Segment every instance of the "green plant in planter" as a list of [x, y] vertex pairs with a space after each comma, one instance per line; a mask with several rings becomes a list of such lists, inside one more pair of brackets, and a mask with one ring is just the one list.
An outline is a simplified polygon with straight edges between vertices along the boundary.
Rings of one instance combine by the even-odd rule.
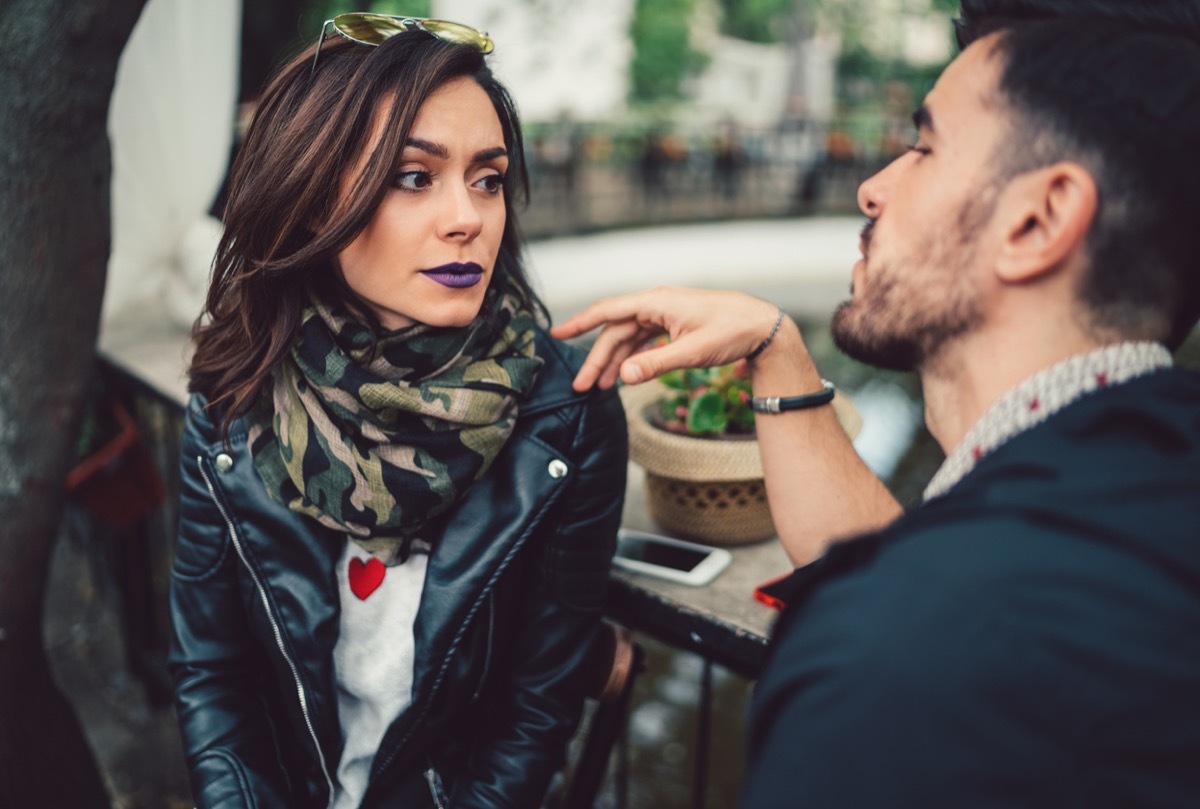
[[660, 402], [661, 427], [673, 432], [702, 437], [714, 437], [726, 435], [751, 435], [755, 431], [754, 414], [750, 407], [751, 390], [749, 369], [744, 359], [726, 365], [699, 369], [680, 369], [660, 375], [659, 379], [668, 389], [669, 395]]

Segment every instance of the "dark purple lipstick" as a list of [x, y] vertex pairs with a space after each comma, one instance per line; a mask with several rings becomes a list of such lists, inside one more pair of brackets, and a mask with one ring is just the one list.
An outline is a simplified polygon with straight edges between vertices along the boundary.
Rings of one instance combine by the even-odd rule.
[[467, 288], [475, 285], [483, 278], [483, 268], [474, 262], [467, 263], [451, 263], [427, 270], [422, 271], [423, 275], [438, 283], [451, 288]]

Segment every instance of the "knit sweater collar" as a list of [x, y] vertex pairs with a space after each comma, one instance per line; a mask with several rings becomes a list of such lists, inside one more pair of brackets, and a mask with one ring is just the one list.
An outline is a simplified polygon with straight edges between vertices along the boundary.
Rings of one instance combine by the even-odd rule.
[[924, 491], [926, 501], [947, 493], [985, 457], [1015, 436], [1042, 422], [1068, 405], [1088, 394], [1172, 366], [1172, 355], [1163, 345], [1151, 342], [1126, 342], [1108, 346], [1069, 358], [1034, 374], [1003, 395], [968, 432], [940, 467]]

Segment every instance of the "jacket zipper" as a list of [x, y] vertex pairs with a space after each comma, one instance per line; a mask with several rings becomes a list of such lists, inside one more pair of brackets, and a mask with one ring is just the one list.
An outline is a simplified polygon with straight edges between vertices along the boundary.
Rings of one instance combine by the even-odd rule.
[[[420, 711], [417, 715], [416, 723], [400, 741], [389, 753], [374, 776], [379, 776], [384, 772], [407, 742], [424, 716], [430, 702], [440, 689], [449, 661], [445, 660], [443, 665], [432, 686], [429, 693], [422, 699]], [[531, 526], [539, 524], [544, 514], [551, 509], [558, 499], [558, 492], [554, 492], [530, 521]], [[491, 594], [498, 579], [504, 572], [502, 567], [487, 584], [489, 594]], [[524, 541], [515, 545], [510, 553], [510, 557], [515, 554]], [[457, 645], [457, 639], [451, 643], [450, 655]], [[418, 704], [414, 702], [408, 710], [415, 710]], [[376, 759], [383, 752], [382, 748], [376, 752]], [[368, 786], [368, 796], [370, 791]]]
[[[382, 775], [411, 738], [423, 719], [430, 703], [442, 687], [442, 683], [449, 661], [444, 659], [442, 669], [434, 680], [430, 692], [419, 702], [414, 702], [408, 707], [409, 711], [415, 711], [420, 707], [414, 724], [395, 747], [388, 751], [388, 756], [380, 765], [377, 772], [372, 764], [373, 775]], [[545, 515], [558, 501], [560, 490], [553, 492], [529, 520], [529, 526], [538, 526]], [[492, 593], [497, 582], [508, 565], [503, 565], [484, 586], [488, 594]], [[508, 559], [513, 557], [524, 543], [532, 529], [530, 528], [525, 537], [511, 548]], [[461, 636], [462, 630], [450, 644], [448, 655], [454, 655]], [[371, 796], [371, 787], [368, 783], [365, 797]], [[376, 761], [383, 752], [381, 746], [376, 752]]]
[[490, 671], [490, 664], [493, 651], [495, 612], [495, 598], [494, 589], [488, 591], [488, 620], [487, 641], [482, 674], [472, 697], [472, 701], [477, 701], [480, 697], [487, 677]]
[[435, 809], [445, 809], [447, 799], [445, 794], [443, 782], [433, 763], [432, 759], [427, 759], [429, 766], [424, 772], [424, 776], [428, 785]]
[[199, 470], [213, 501], [225, 522], [236, 551], [243, 565], [250, 574], [271, 626], [277, 646], [292, 674], [305, 724], [315, 748], [317, 757], [328, 791], [327, 806], [332, 804], [334, 793], [333, 782], [326, 765], [308, 708], [306, 695], [298, 673], [298, 668], [286, 650], [279, 625], [270, 608], [268, 599], [257, 572], [250, 564], [246, 556], [235, 527], [216, 493], [215, 488], [205, 469], [202, 456], [196, 456]]

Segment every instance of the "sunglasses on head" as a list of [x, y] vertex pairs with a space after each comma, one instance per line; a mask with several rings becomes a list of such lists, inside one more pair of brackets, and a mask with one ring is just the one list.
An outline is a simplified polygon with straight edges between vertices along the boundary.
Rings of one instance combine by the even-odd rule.
[[484, 55], [494, 51], [494, 43], [487, 33], [463, 24], [444, 20], [355, 12], [340, 14], [325, 22], [322, 28], [312, 66], [311, 73], [315, 72], [322, 45], [330, 25], [336, 33], [346, 39], [364, 45], [377, 46], [393, 36], [409, 31], [418, 30], [423, 31], [445, 42], [473, 47]]

